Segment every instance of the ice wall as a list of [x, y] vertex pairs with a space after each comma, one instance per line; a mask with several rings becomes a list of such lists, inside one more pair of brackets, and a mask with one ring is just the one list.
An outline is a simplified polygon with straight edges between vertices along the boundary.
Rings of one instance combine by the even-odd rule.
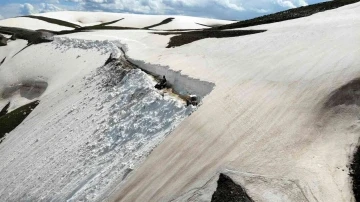
[[[188, 76], [181, 73], [181, 71], [175, 71], [167, 66], [163, 66], [155, 64], [151, 64], [144, 61], [127, 58], [127, 59], [140, 68], [149, 73], [159, 78], [165, 75], [167, 80], [171, 85], [174, 90], [180, 94], [183, 95], [195, 94], [201, 99], [207, 95], [212, 91], [216, 84], [210, 82], [204, 81], [194, 78]], [[126, 48], [121, 49], [125, 55]]]
[[[62, 58], [68, 54], [72, 55], [67, 62], [78, 61], [76, 66], [67, 67], [62, 63], [50, 68], [40, 67], [35, 74], [48, 78], [48, 90], [40, 96], [41, 103], [22, 124], [9, 134], [0, 146], [0, 198], [5, 201], [101, 201], [119, 184], [124, 181], [131, 172], [138, 167], [155, 147], [179, 124], [196, 109], [191, 106], [187, 107], [183, 101], [168, 94], [159, 91], [154, 88], [155, 82], [152, 77], [139, 69], [123, 69], [120, 62], [116, 60], [95, 69], [91, 63], [84, 62], [94, 57], [94, 53], [102, 54], [104, 59], [111, 55], [122, 54], [110, 41], [92, 41], [58, 38], [54, 42], [44, 45], [35, 46], [31, 52], [35, 53], [47, 47], [48, 54], [53, 56], [38, 58], [36, 64], [46, 64], [52, 61], [51, 57]], [[56, 78], [67, 74], [59, 72], [55, 74], [51, 74], [52, 69], [62, 70], [72, 72], [72, 77]], [[33, 66], [31, 59], [27, 64], [20, 67], [25, 69]], [[93, 68], [93, 71], [74, 71], [82, 68]], [[11, 65], [17, 65], [16, 60]]]

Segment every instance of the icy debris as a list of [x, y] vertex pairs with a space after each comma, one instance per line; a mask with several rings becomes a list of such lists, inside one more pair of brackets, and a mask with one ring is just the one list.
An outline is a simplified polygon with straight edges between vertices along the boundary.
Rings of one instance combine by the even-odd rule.
[[76, 48], [88, 50], [89, 49], [94, 49], [98, 51], [99, 53], [104, 54], [111, 53], [112, 57], [120, 56], [121, 52], [115, 43], [111, 41], [107, 40], [102, 41], [94, 40], [96, 41], [90, 40], [76, 39], [72, 39], [65, 37], [56, 37], [54, 41], [51, 43], [55, 45], [57, 49], [61, 49], [64, 53], [67, 50]]

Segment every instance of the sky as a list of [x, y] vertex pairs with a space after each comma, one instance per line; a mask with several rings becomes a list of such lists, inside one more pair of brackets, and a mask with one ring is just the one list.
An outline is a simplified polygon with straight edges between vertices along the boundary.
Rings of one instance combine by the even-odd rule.
[[24, 15], [28, 15], [38, 13], [50, 12], [66, 10], [87, 11], [100, 11], [126, 13], [149, 14], [159, 14], [182, 15], [213, 18], [231, 20], [243, 20], [293, 8], [326, 1], [327, 0], [0, 0], [0, 19]]

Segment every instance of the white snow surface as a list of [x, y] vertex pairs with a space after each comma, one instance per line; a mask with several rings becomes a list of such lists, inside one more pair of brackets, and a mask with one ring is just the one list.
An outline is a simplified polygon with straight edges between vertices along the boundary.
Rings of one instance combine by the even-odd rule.
[[[0, 199], [7, 201], [99, 201], [106, 197], [115, 185], [125, 179], [128, 174], [139, 165], [155, 146], [159, 144], [174, 127], [193, 111], [193, 107], [186, 107], [183, 102], [167, 94], [162, 94], [154, 88], [155, 82], [150, 76], [138, 69], [127, 71], [123, 79], [121, 74], [126, 70], [117, 69], [111, 63], [106, 66], [100, 67], [110, 54], [117, 55], [121, 54], [117, 46], [108, 41], [89, 41], [64, 38], [57, 38], [54, 42], [30, 47], [17, 55], [4, 64], [0, 70], [1, 92], [9, 86], [21, 85], [26, 81], [42, 81], [49, 84], [44, 94], [33, 99], [40, 99], [41, 103], [31, 114], [24, 123], [6, 137], [0, 148], [1, 153], [0, 158], [2, 162], [0, 169], [3, 173], [0, 178]], [[25, 98], [14, 91], [11, 97], [1, 100], [3, 105], [10, 101], [13, 109], [24, 103]], [[29, 58], [35, 52], [46, 57]]]
[[142, 28], [154, 25], [159, 23], [168, 18], [176, 18], [171, 22], [161, 26], [155, 27], [152, 29], [161, 29], [165, 30], [170, 29], [202, 29], [207, 27], [197, 24], [198, 23], [206, 25], [222, 25], [232, 23], [233, 21], [222, 20], [205, 18], [195, 17], [182, 16], [160, 15], [143, 15], [120, 13], [88, 12], [61, 11], [59, 12], [54, 12], [50, 13], [38, 14], [36, 15], [58, 19], [70, 22], [82, 26], [86, 26], [98, 24], [123, 19], [116, 23], [110, 24], [110, 26], [131, 27], [138, 28]]
[[[331, 108], [324, 107], [332, 93], [342, 86], [359, 77], [360, 57], [360, 2], [337, 9], [294, 20], [253, 27], [246, 29], [268, 29], [263, 33], [232, 38], [206, 39], [175, 48], [166, 49], [170, 36], [153, 35], [150, 31], [136, 30], [101, 31], [71, 34], [64, 40], [74, 45], [62, 45], [57, 42], [30, 47], [0, 66], [0, 87], [22, 83], [26, 79], [36, 80], [39, 76], [50, 85], [40, 97], [41, 103], [19, 127], [10, 133], [0, 145], [0, 198], [6, 200], [28, 200], [61, 201], [66, 199], [92, 201], [210, 201], [219, 173], [227, 174], [244, 187], [250, 196], [257, 201], [354, 201], [349, 173], [349, 164], [359, 139], [359, 105], [342, 105]], [[153, 84], [141, 71], [133, 71], [124, 78], [129, 88], [116, 85], [115, 90], [104, 87], [102, 81], [108, 71], [101, 72], [101, 67], [111, 51], [104, 51], [105, 47], [116, 47], [123, 43], [129, 58], [143, 68], [156, 72], [180, 73], [184, 76], [215, 84], [214, 89], [203, 100], [198, 110], [185, 119], [189, 112], [177, 101], [148, 90]], [[135, 132], [133, 142], [126, 143], [126, 137], [115, 136], [123, 127], [138, 126], [140, 132], [149, 126], [143, 126], [146, 122], [162, 124], [169, 118], [173, 121], [169, 126], [161, 125], [150, 127], [156, 131], [162, 128], [144, 150], [137, 148], [143, 139], [133, 128], [126, 130]], [[157, 98], [161, 104], [167, 101], [164, 108], [153, 108], [153, 112], [161, 112], [163, 119], [147, 121], [150, 111], [142, 111], [141, 106]], [[0, 57], [9, 56], [24, 46], [23, 41], [15, 41], [0, 49]], [[140, 100], [122, 97], [124, 90], [138, 96], [143, 93], [149, 97]], [[0, 106], [6, 104], [10, 98], [16, 104], [19, 94], [0, 101]], [[149, 151], [167, 135], [166, 131], [173, 132], [145, 158]], [[123, 111], [123, 100], [137, 103]], [[166, 117], [162, 109], [172, 111], [174, 115]], [[140, 123], [131, 117], [144, 114]], [[92, 49], [80, 48], [84, 44], [91, 44]], [[123, 181], [124, 173], [135, 168]], [[99, 17], [92, 19], [89, 23], [103, 20]], [[124, 153], [123, 146], [134, 152]], [[70, 16], [87, 16], [81, 12]], [[146, 24], [140, 21], [135, 26], [141, 27]], [[118, 118], [119, 126], [111, 124]], [[15, 74], [28, 68], [23, 74]], [[97, 44], [104, 44], [99, 50]], [[141, 78], [141, 82], [131, 82]], [[127, 119], [126, 112], [131, 116]]]

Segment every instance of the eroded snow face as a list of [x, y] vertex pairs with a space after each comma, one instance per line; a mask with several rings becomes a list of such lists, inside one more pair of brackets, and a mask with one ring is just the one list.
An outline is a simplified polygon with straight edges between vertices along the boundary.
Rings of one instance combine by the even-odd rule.
[[19, 126], [16, 130], [9, 134], [9, 138], [0, 149], [0, 159], [2, 163], [0, 167], [0, 199], [7, 201], [100, 201], [128, 176], [171, 131], [186, 117], [195, 109], [186, 106], [183, 102], [159, 91], [154, 88], [155, 82], [146, 74], [139, 69], [126, 70], [120, 69], [113, 62], [79, 80], [74, 80], [67, 86], [42, 98], [41, 103], [24, 124]]

